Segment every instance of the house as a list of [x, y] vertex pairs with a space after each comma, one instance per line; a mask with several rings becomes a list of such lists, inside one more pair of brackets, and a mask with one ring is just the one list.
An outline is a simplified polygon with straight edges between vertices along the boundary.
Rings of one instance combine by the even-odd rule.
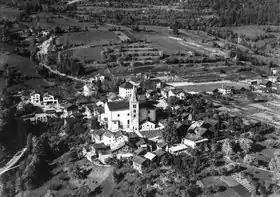
[[108, 125], [108, 129], [112, 131], [117, 131], [121, 129], [130, 132], [134, 132], [132, 131], [138, 132], [139, 130], [139, 122], [141, 122], [145, 120], [148, 120], [154, 122], [156, 119], [156, 108], [153, 103], [152, 103], [148, 101], [139, 102], [136, 97], [136, 93], [134, 87], [132, 93], [130, 100], [128, 101], [107, 102], [104, 107], [104, 109], [105, 113], [101, 116], [103, 121]]
[[169, 91], [173, 89], [176, 89], [172, 86], [167, 86], [161, 89], [161, 94], [163, 98], [167, 99], [169, 96]]
[[132, 93], [134, 90], [133, 91], [134, 85], [130, 82], [127, 82], [123, 83], [123, 84], [119, 86], [119, 96], [123, 98], [127, 97], [131, 97]]
[[65, 118], [72, 115], [73, 114], [77, 113], [79, 110], [78, 106], [74, 104], [66, 104], [65, 106], [64, 113], [63, 117]]
[[145, 148], [141, 147], [136, 150], [135, 151], [135, 155], [142, 156], [144, 156], [147, 152], [147, 150]]
[[278, 80], [278, 76], [268, 76], [268, 80], [272, 82], [273, 83], [277, 82]]
[[58, 104], [58, 100], [54, 99], [54, 96], [50, 95], [47, 93], [43, 95], [43, 103], [42, 101], [43, 105], [54, 104]]
[[144, 159], [145, 158], [148, 160], [152, 162], [156, 160], [156, 155], [154, 153], [148, 152], [144, 155]]
[[103, 151], [109, 150], [109, 147], [107, 146], [103, 143], [97, 143], [93, 144], [92, 150], [94, 151], [97, 156]]
[[34, 92], [32, 94], [31, 92], [30, 98], [30, 102], [34, 105], [42, 103], [41, 102], [40, 98], [40, 94]]
[[105, 76], [104, 76], [99, 73], [96, 75], [95, 75], [93, 79], [95, 80], [93, 81], [98, 81], [98, 80], [102, 82], [104, 82], [105, 78]]
[[165, 142], [160, 142], [158, 143], [157, 144], [157, 150], [165, 150], [167, 146], [167, 143]]
[[221, 87], [223, 88], [218, 88], [218, 92], [222, 94], [223, 95], [228, 95], [232, 93], [232, 89], [229, 87], [225, 87], [227, 88]]
[[203, 138], [199, 136], [193, 135], [187, 135], [182, 141], [182, 143], [194, 149], [195, 148], [199, 147], [207, 143], [208, 143], [208, 139], [207, 138]]
[[142, 173], [144, 168], [147, 164], [147, 159], [139, 156], [134, 156], [132, 159], [133, 164], [133, 168], [139, 172], [140, 173]]
[[153, 153], [156, 155], [156, 159], [158, 162], [159, 164], [161, 160], [164, 155], [167, 154], [166, 152], [160, 149], [158, 150], [157, 150]]
[[95, 93], [96, 89], [94, 85], [92, 84], [85, 84], [83, 87], [83, 95], [87, 97], [90, 96], [91, 96]]
[[98, 154], [98, 159], [101, 163], [106, 164], [106, 163], [109, 158], [113, 158], [113, 153], [112, 155], [111, 151], [107, 150], [105, 151], [100, 151], [99, 156]]
[[185, 99], [186, 95], [186, 93], [181, 89], [172, 89], [168, 91], [168, 97], [173, 97], [171, 96], [176, 97], [181, 100]]
[[184, 144], [179, 144], [175, 145], [170, 147], [171, 148], [167, 147], [167, 151], [172, 154], [177, 155], [181, 154], [182, 152], [186, 152], [188, 150], [188, 146], [187, 146]]
[[141, 123], [140, 124], [140, 129], [141, 131], [148, 130], [154, 130], [156, 126], [156, 124], [150, 121], [146, 120], [145, 120]]
[[41, 113], [39, 114], [35, 114], [35, 122], [39, 122], [37, 121], [42, 122], [47, 122], [48, 121], [48, 117], [45, 113]]
[[92, 136], [93, 137], [95, 142], [99, 143], [103, 143], [107, 146], [109, 146], [112, 151], [114, 151], [124, 146], [126, 145], [124, 144], [128, 141], [128, 137], [121, 131], [119, 131], [114, 133], [108, 130], [94, 130]]

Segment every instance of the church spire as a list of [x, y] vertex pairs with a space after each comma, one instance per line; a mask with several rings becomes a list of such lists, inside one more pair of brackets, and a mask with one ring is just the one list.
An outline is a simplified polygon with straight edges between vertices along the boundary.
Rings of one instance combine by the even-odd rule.
[[137, 101], [136, 92], [135, 86], [133, 84], [133, 88], [130, 101], [132, 102], [136, 102]]

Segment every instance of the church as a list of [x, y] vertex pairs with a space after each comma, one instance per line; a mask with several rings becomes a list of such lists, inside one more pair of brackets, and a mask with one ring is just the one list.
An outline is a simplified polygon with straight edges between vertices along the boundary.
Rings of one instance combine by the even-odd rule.
[[102, 118], [107, 125], [108, 130], [115, 132], [121, 130], [129, 132], [138, 132], [142, 122], [150, 121], [148, 122], [156, 122], [156, 108], [152, 102], [146, 101], [138, 102], [135, 87], [133, 87], [130, 98], [127, 100], [117, 101], [111, 102], [107, 102], [104, 107], [104, 113]]

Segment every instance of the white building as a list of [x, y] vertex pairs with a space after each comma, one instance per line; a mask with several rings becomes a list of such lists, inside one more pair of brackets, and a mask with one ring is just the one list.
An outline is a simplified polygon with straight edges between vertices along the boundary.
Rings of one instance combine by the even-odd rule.
[[176, 97], [179, 99], [182, 100], [184, 99], [186, 95], [184, 91], [181, 89], [171, 89], [170, 91], [169, 89], [168, 96], [169, 97], [173, 97], [171, 96]]
[[223, 95], [227, 95], [232, 93], [230, 92], [232, 92], [230, 88], [219, 88], [218, 91]]
[[136, 92], [134, 88], [133, 87], [132, 94], [130, 100], [131, 101], [111, 102], [107, 102], [105, 105], [104, 109], [105, 113], [103, 114], [101, 119], [105, 122], [106, 122], [109, 130], [113, 131], [117, 131], [121, 129], [124, 130], [133, 132], [134, 131], [138, 132], [139, 130], [139, 123], [145, 120], [152, 121], [150, 122], [155, 122], [156, 118], [156, 107], [152, 104], [147, 101], [140, 103], [138, 101], [136, 97]]
[[120, 148], [123, 147], [128, 140], [128, 137], [121, 131], [116, 132], [112, 132], [108, 130], [101, 135], [102, 136], [98, 135], [94, 135], [95, 141], [98, 143], [103, 143], [107, 146], [110, 146], [111, 150], [115, 150]]
[[88, 80], [92, 83], [95, 82], [99, 80], [100, 82], [104, 82], [105, 78], [105, 76], [104, 76], [99, 73], [98, 74]]
[[131, 97], [134, 86], [131, 82], [125, 82], [125, 83], [119, 86], [119, 96], [123, 98], [127, 97]]
[[188, 146], [194, 149], [195, 148], [201, 145], [202, 144], [207, 143], [208, 141], [208, 139], [207, 138], [201, 139], [190, 139], [186, 138], [182, 140], [183, 143]]
[[172, 154], [177, 155], [181, 153], [186, 151], [188, 148], [185, 144], [177, 144], [179, 145], [175, 145], [169, 148], [167, 148], [167, 151]]
[[155, 123], [152, 122], [147, 120], [143, 120], [145, 121], [140, 124], [140, 129], [141, 131], [150, 130], [154, 130], [156, 126]]
[[55, 97], [53, 96], [48, 94], [44, 94], [46, 95], [43, 95], [43, 100], [42, 104], [44, 105], [53, 104], [58, 104], [58, 100], [53, 98]]
[[93, 85], [94, 84], [85, 84], [83, 87], [83, 95], [87, 97], [88, 96], [92, 96], [94, 93], [96, 89], [95, 88]]
[[40, 94], [33, 92], [32, 94], [31, 92], [30, 98], [30, 102], [34, 105], [40, 104], [41, 102], [40, 98], [41, 100]]

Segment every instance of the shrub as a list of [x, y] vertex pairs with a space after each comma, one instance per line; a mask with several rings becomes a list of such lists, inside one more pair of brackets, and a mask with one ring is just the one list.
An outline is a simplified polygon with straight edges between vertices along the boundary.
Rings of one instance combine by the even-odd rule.
[[50, 184], [49, 189], [54, 190], [56, 191], [61, 189], [62, 188], [62, 184], [59, 182], [55, 182], [57, 183], [51, 183], [51, 186]]

